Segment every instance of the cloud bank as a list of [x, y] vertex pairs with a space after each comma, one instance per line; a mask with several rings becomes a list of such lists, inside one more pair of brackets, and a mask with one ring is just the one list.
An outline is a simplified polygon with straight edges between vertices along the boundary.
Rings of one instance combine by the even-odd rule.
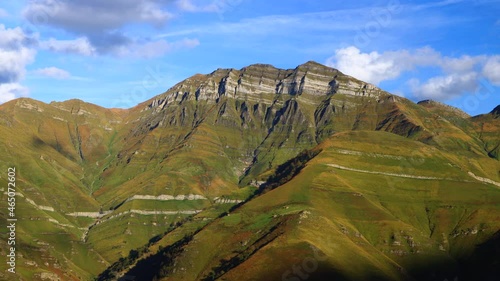
[[[186, 39], [174, 42], [169, 42], [162, 40], [157, 41], [134, 35], [126, 29], [133, 25], [157, 28], [164, 26], [167, 22], [175, 17], [172, 13], [166, 10], [166, 4], [170, 1], [162, 0], [145, 0], [141, 1], [123, 0], [56, 0], [36, 0], [28, 3], [22, 13], [24, 18], [35, 26], [40, 25], [64, 31], [77, 37], [73, 39], [60, 40], [53, 38], [40, 42], [41, 48], [55, 52], [88, 56], [97, 55], [107, 55], [120, 56], [124, 54], [128, 55], [132, 54], [139, 58], [149, 58], [153, 56], [161, 56], [176, 48], [170, 47], [173, 45], [188, 48], [198, 45], [192, 43], [192, 39]], [[139, 53], [144, 50], [144, 54]]]
[[7, 28], [0, 23], [0, 102], [5, 102], [18, 97], [28, 95], [29, 90], [20, 84], [26, 73], [26, 66], [34, 61], [36, 50], [32, 48], [33, 43], [33, 39], [25, 34], [20, 27], [12, 28]]
[[420, 48], [415, 50], [404, 50], [364, 53], [354, 46], [336, 50], [334, 55], [327, 59], [327, 65], [337, 68], [347, 74], [368, 82], [375, 84], [401, 77], [402, 74], [413, 71], [425, 71], [425, 67], [438, 70], [441, 74], [422, 81], [415, 79], [410, 79], [408, 83], [413, 96], [418, 99], [433, 99], [443, 101], [452, 99], [466, 93], [474, 92], [479, 85], [479, 80], [484, 79], [493, 84], [500, 85], [500, 56], [462, 56], [457, 58], [444, 56], [435, 50], [429, 47]]

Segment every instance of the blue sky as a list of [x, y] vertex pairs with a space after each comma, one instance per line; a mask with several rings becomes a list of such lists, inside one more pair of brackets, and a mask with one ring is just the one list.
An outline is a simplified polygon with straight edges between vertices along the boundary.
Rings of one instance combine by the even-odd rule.
[[106, 0], [35, 0], [31, 1], [3, 1], [0, 5], [0, 103], [17, 97], [26, 96], [46, 102], [77, 98], [106, 107], [130, 107], [165, 91], [171, 86], [196, 73], [209, 73], [218, 68], [240, 68], [255, 63], [267, 63], [282, 68], [293, 68], [307, 61], [312, 60], [337, 68], [345, 73], [374, 84], [392, 93], [404, 96], [414, 101], [433, 99], [458, 107], [472, 115], [489, 112], [500, 102], [500, 1], [482, 0], [406, 1], [402, 0], [358, 1], [351, 3], [344, 1], [300, 0], [274, 1], [264, 0]]

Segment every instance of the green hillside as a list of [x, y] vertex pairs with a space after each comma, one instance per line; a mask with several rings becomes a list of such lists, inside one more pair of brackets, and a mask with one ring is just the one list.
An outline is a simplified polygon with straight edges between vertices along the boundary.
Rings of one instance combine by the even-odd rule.
[[[260, 63], [240, 69], [219, 69], [209, 74], [190, 77], [163, 93], [130, 109], [106, 109], [77, 100], [47, 104], [24, 98], [0, 105], [0, 151], [2, 155], [0, 184], [7, 187], [6, 168], [17, 167], [18, 270], [19, 280], [95, 280], [112, 280], [134, 276], [138, 280], [392, 280], [476, 280], [491, 275], [498, 262], [498, 251], [488, 245], [497, 245], [500, 226], [500, 164], [499, 160], [500, 128], [497, 108], [488, 114], [472, 117], [456, 109], [429, 100], [416, 104], [315, 62], [308, 62], [293, 69], [284, 70]], [[4, 192], [0, 205], [2, 219], [7, 219], [7, 196]], [[0, 279], [7, 279], [6, 264], [1, 264]], [[0, 252], [7, 254], [7, 243], [1, 243]], [[7, 230], [2, 230], [0, 237], [7, 240]]]

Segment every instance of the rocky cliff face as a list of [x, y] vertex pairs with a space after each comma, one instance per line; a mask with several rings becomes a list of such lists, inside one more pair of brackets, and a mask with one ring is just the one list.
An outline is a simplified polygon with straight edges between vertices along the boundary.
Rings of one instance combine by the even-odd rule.
[[314, 62], [308, 62], [293, 69], [278, 69], [271, 65], [257, 64], [246, 67], [240, 70], [230, 69], [219, 69], [208, 75], [196, 75], [174, 86], [164, 94], [150, 101], [146, 109], [163, 109], [168, 103], [195, 100], [205, 100], [214, 103], [223, 97], [245, 100], [256, 102], [272, 103], [274, 99], [265, 99], [267, 94], [294, 96], [306, 95], [321, 97], [337, 93], [346, 95], [378, 97], [384, 92], [374, 86], [343, 74], [339, 71]]
[[[467, 138], [450, 142], [450, 138], [455, 138], [462, 119], [469, 117], [464, 113], [445, 105], [430, 101], [423, 102], [417, 105], [406, 99], [392, 95], [374, 86], [344, 74], [337, 70], [314, 62], [308, 62], [293, 69], [278, 69], [271, 65], [257, 64], [240, 69], [219, 69], [207, 75], [195, 75], [179, 83], [164, 93], [136, 107], [129, 121], [133, 124], [132, 135], [127, 136], [141, 139], [157, 128], [191, 128], [179, 136], [179, 130], [167, 133], [170, 139], [180, 140], [175, 147], [186, 145], [200, 127], [208, 126], [215, 131], [242, 136], [241, 138], [225, 143], [224, 153], [234, 154], [234, 150], [239, 150], [237, 169], [244, 172], [237, 174], [242, 184], [246, 184], [250, 178], [258, 176], [268, 169], [282, 163], [302, 150], [310, 148], [335, 132], [349, 130], [381, 130], [454, 149], [462, 146], [461, 141], [470, 142], [473, 150], [481, 151], [481, 140]], [[129, 159], [134, 151], [139, 150], [141, 144], [126, 152]], [[437, 120], [433, 111], [439, 112], [442, 116]], [[220, 134], [213, 134], [213, 138], [220, 138]], [[439, 128], [440, 134], [432, 133]]]
[[[238, 168], [244, 170], [242, 177], [243, 183], [247, 182], [246, 177], [255, 176], [297, 154], [300, 150], [312, 147], [336, 130], [353, 129], [377, 129], [378, 114], [386, 115], [386, 105], [380, 107], [379, 103], [396, 101], [387, 99], [391, 95], [372, 85], [343, 74], [339, 71], [314, 62], [308, 62], [293, 69], [279, 69], [270, 65], [256, 64], [238, 70], [232, 69], [219, 69], [207, 75], [195, 75], [174, 86], [166, 92], [138, 106], [132, 122], [134, 123], [133, 136], [140, 137], [159, 127], [165, 128], [190, 126], [191, 131], [183, 135], [182, 140], [188, 140], [200, 125], [212, 126], [220, 131], [231, 129], [233, 134], [240, 134], [244, 136], [236, 142], [225, 144], [231, 149], [239, 149], [243, 152], [239, 158], [240, 163], [246, 163]], [[172, 133], [171, 139], [180, 138], [176, 133]]]

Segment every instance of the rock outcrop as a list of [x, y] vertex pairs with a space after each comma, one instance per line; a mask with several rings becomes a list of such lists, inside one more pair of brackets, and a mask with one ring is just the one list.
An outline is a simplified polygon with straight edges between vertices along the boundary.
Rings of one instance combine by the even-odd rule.
[[296, 96], [309, 95], [321, 97], [337, 93], [356, 96], [356, 95], [378, 97], [383, 91], [371, 84], [366, 83], [346, 75], [335, 69], [311, 61], [292, 69], [278, 69], [273, 66], [264, 64], [254, 64], [239, 70], [231, 69], [219, 69], [207, 75], [195, 75], [174, 86], [164, 94], [150, 101], [145, 109], [152, 109], [161, 110], [170, 103], [194, 100], [205, 100], [215, 104], [222, 97], [246, 100], [252, 102], [261, 102], [269, 104], [273, 103], [273, 97], [267, 94]]

